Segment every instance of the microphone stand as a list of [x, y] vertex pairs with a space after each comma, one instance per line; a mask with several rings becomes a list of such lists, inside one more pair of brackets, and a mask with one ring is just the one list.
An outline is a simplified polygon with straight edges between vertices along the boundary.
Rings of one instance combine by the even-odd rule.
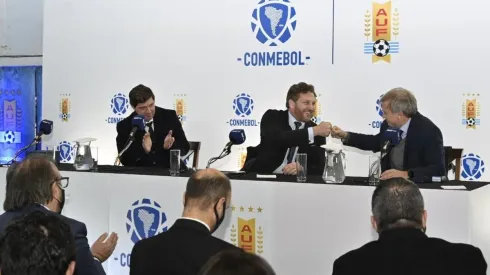
[[123, 149], [117, 156], [114, 163], [114, 166], [119, 166], [117, 165], [118, 161], [118, 159], [120, 163], [120, 158], [123, 154], [124, 152], [128, 150], [128, 149], [132, 144], [134, 141], [134, 137], [130, 137], [128, 141]]
[[218, 160], [223, 158], [227, 156], [231, 153], [231, 146], [227, 146], [221, 153], [218, 157], [214, 157], [209, 160], [207, 164], [206, 168], [209, 168], [211, 164], [217, 161]]
[[19, 157], [19, 156], [30, 148], [38, 144], [40, 140], [40, 137], [36, 137], [30, 144], [24, 147], [18, 151], [16, 153], [12, 159], [4, 165], [10, 165], [15, 162], [16, 162], [17, 157]]

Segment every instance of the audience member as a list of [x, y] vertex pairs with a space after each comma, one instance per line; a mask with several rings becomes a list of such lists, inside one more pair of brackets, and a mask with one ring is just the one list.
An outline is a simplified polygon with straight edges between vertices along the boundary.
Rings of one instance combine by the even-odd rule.
[[40, 211], [49, 215], [54, 215], [61, 218], [64, 222], [68, 223], [74, 236], [76, 248], [76, 263], [75, 274], [81, 275], [106, 274], [101, 264], [111, 255], [116, 245], [118, 238], [117, 234], [113, 233], [107, 239], [107, 233], [102, 234], [90, 249], [87, 239], [87, 230], [85, 224], [77, 220], [71, 219], [59, 214], [63, 208], [65, 201], [65, 188], [67, 188], [69, 183], [69, 178], [65, 177], [61, 177], [60, 173], [54, 164], [45, 158], [40, 156], [31, 156], [18, 163], [6, 189], [6, 194], [4, 204], [4, 208], [6, 212], [0, 215], [0, 233], [3, 233], [8, 224], [13, 220], [35, 211]]
[[75, 256], [76, 252], [75, 241], [71, 233], [69, 225], [59, 218], [53, 215], [48, 215], [39, 211], [34, 211], [22, 218], [13, 221], [6, 229], [0, 243], [1, 275], [70, 275], [74, 274], [75, 266]]
[[222, 173], [214, 169], [207, 169], [196, 172], [189, 178], [184, 196], [184, 208], [183, 217], [177, 220], [169, 230], [158, 235], [137, 242], [133, 248], [131, 255], [130, 275], [139, 275], [169, 274], [176, 275], [196, 275], [205, 263], [214, 255], [221, 251], [234, 249], [241, 250], [231, 244], [211, 235], [220, 225], [224, 219], [226, 210], [230, 205], [232, 194], [230, 180]]
[[372, 213], [371, 222], [373, 227], [379, 235], [379, 239], [371, 242], [338, 258], [334, 263], [333, 270], [333, 275], [342, 275], [346, 274], [353, 275], [391, 275], [395, 274], [404, 275], [471, 275], [482, 275], [486, 274], [487, 265], [481, 251], [477, 248], [468, 244], [451, 243], [441, 239], [429, 237], [425, 234], [427, 226], [427, 212], [424, 207], [424, 200], [418, 187], [409, 180], [401, 178], [394, 178], [383, 182], [375, 190], [372, 196]]
[[199, 275], [275, 275], [275, 273], [271, 266], [262, 258], [256, 255], [242, 251], [223, 251], [212, 257], [200, 271]]

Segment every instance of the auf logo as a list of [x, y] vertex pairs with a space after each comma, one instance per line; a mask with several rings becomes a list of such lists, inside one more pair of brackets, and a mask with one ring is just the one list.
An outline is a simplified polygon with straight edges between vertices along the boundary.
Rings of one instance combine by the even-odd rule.
[[64, 163], [68, 163], [72, 162], [73, 158], [73, 147], [70, 142], [66, 141], [61, 141], [57, 147], [57, 149], [60, 154], [60, 162]]
[[144, 199], [135, 201], [127, 212], [126, 229], [131, 238], [132, 242], [135, 243], [140, 240], [148, 238], [156, 235], [159, 233], [167, 231], [166, 220], [167, 222], [166, 214], [162, 210], [160, 204], [145, 197]]
[[462, 165], [462, 170], [461, 175], [464, 179], [471, 180], [476, 180], [481, 178], [485, 170], [485, 166], [484, 162], [481, 158], [481, 157], [475, 154], [471, 153], [463, 156]]
[[295, 18], [296, 12], [295, 8], [291, 6], [290, 2], [287, 0], [280, 1], [262, 0], [254, 10], [252, 15], [253, 19], [251, 25], [253, 31], [258, 41], [269, 46], [275, 46], [287, 42], [291, 37], [292, 33], [296, 28], [296, 20]]

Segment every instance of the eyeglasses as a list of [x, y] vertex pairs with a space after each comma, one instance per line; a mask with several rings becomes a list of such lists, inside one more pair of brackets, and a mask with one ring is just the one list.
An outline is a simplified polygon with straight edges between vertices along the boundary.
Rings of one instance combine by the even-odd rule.
[[61, 177], [56, 179], [51, 183], [56, 183], [63, 189], [67, 188], [69, 184], [69, 177]]

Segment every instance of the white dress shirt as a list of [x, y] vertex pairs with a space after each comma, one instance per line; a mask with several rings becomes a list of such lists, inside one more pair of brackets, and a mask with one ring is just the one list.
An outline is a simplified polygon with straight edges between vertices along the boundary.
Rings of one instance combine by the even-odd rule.
[[153, 119], [147, 122], [145, 122], [145, 129], [146, 133], [149, 133], [149, 126], [146, 125], [149, 123], [151, 123], [151, 126], [153, 129], [154, 132], [155, 130]]
[[411, 120], [411, 118], [409, 118], [409, 120], [401, 127], [400, 128], [401, 131], [403, 131], [402, 134], [401, 139], [405, 139], [407, 135], [408, 130]]
[[[305, 122], [299, 121], [296, 120], [293, 115], [289, 112], [288, 113], [288, 118], [289, 124], [292, 130], [295, 130], [296, 126], [295, 127], [295, 122], [301, 122], [301, 126], [297, 129], [303, 129], [305, 126]], [[287, 157], [291, 148], [288, 148], [285, 155], [283, 162], [273, 173], [278, 174], [283, 174], [282, 170], [287, 164]], [[308, 136], [309, 142], [310, 144], [314, 143], [314, 132], [312, 127], [308, 127]], [[295, 160], [298, 149], [296, 146], [295, 151], [295, 152], [293, 156], [293, 160]]]

